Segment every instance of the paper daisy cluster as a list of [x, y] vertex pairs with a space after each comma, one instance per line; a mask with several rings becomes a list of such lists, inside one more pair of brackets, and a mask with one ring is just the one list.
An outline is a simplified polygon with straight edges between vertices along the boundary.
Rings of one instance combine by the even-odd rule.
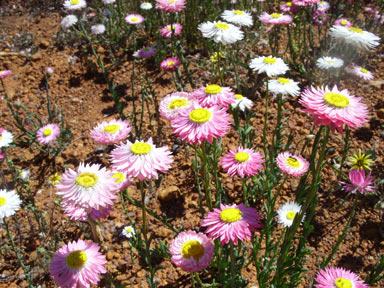
[[132, 129], [131, 126], [127, 120], [113, 119], [109, 121], [104, 121], [96, 125], [90, 133], [91, 137], [95, 140], [96, 143], [106, 145], [117, 143], [125, 140], [129, 135]]
[[169, 120], [169, 121], [175, 118], [179, 115], [181, 111], [186, 110], [192, 110], [194, 105], [197, 104], [197, 100], [189, 93], [183, 92], [177, 92], [166, 95], [160, 102], [159, 106], [159, 110], [160, 116], [164, 119]]
[[0, 189], [0, 219], [14, 215], [19, 208], [20, 208], [21, 202], [20, 198], [19, 197], [14, 190], [10, 191]]
[[204, 86], [192, 92], [192, 96], [199, 101], [199, 103], [202, 107], [206, 108], [210, 107], [215, 106], [228, 109], [229, 105], [235, 103], [234, 96], [235, 94], [230, 87], [222, 87], [216, 84], [211, 84], [204, 87]]
[[341, 40], [348, 44], [349, 44], [361, 50], [367, 50], [375, 48], [379, 45], [380, 38], [374, 34], [356, 27], [348, 27], [337, 25], [335, 25], [330, 28], [330, 34], [333, 38]]
[[214, 42], [225, 44], [223, 45], [234, 43], [244, 38], [244, 33], [237, 27], [229, 23], [218, 21], [211, 22], [209, 21], [199, 25], [198, 29], [202, 32], [203, 37], [208, 38], [212, 38]]
[[56, 140], [57, 138], [60, 134], [60, 129], [58, 125], [56, 124], [47, 124], [39, 129], [36, 134], [38, 142], [41, 144], [48, 144]]
[[343, 66], [344, 65], [344, 61], [343, 60], [339, 58], [333, 57], [324, 56], [324, 57], [319, 58], [316, 63], [317, 67], [321, 68], [322, 69], [339, 68]]
[[251, 60], [249, 67], [258, 73], [258, 74], [265, 73], [270, 77], [280, 75], [286, 73], [289, 69], [289, 68], [284, 62], [281, 58], [270, 56], [260, 56]]
[[244, 26], [249, 27], [253, 25], [253, 22], [251, 14], [249, 12], [240, 10], [226, 10], [222, 13], [221, 18], [222, 18], [226, 21], [239, 26]]

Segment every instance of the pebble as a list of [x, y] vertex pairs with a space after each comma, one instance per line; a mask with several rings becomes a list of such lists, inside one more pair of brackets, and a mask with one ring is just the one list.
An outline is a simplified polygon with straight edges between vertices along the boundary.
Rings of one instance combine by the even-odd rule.
[[158, 193], [158, 197], [159, 201], [164, 202], [168, 202], [176, 199], [179, 195], [180, 191], [178, 187], [176, 186], [170, 186], [163, 189], [159, 189]]

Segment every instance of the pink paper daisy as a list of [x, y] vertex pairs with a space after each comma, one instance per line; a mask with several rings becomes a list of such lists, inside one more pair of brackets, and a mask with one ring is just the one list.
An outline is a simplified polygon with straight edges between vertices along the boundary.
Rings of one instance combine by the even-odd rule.
[[160, 65], [161, 68], [167, 71], [172, 71], [176, 69], [180, 64], [180, 60], [176, 57], [171, 57], [162, 61]]
[[220, 238], [222, 245], [229, 243], [231, 240], [236, 246], [238, 239], [242, 241], [251, 239], [251, 231], [258, 231], [258, 229], [262, 227], [260, 223], [261, 217], [257, 212], [255, 208], [248, 208], [243, 204], [238, 204], [228, 205], [220, 204], [220, 209], [214, 208], [214, 212], [209, 212], [207, 216], [203, 220], [201, 226], [208, 227], [205, 233], [207, 233], [209, 237], [213, 239]]
[[201, 106], [205, 108], [214, 106], [218, 106], [227, 109], [229, 108], [229, 104], [235, 104], [235, 94], [230, 87], [222, 87], [216, 84], [212, 84], [205, 87], [204, 86], [191, 93], [199, 102]]
[[88, 215], [94, 220], [99, 220], [104, 218], [108, 216], [113, 209], [110, 205], [107, 205], [107, 207], [101, 207], [98, 209], [91, 208], [89, 209], [82, 208], [69, 203], [63, 203], [62, 205], [65, 210], [65, 214], [70, 217], [70, 219], [74, 221], [75, 220], [88, 221]]
[[175, 134], [183, 140], [185, 140], [189, 143], [195, 144], [199, 144], [206, 140], [211, 144], [214, 138], [219, 138], [225, 136], [228, 132], [230, 128], [230, 117], [224, 109], [214, 106], [207, 108], [201, 108], [200, 106], [196, 105], [192, 111], [181, 111], [177, 118], [171, 119], [171, 125]]
[[295, 155], [290, 154], [292, 153], [287, 152], [283, 152], [278, 154], [276, 161], [276, 163], [279, 169], [284, 173], [293, 176], [298, 177], [304, 175], [307, 171], [309, 167], [309, 162], [301, 156]]
[[125, 21], [129, 24], [135, 25], [140, 24], [144, 22], [144, 17], [138, 14], [131, 14], [125, 17]]
[[371, 72], [364, 68], [359, 66], [352, 66], [354, 67], [349, 67], [345, 68], [346, 72], [354, 75], [366, 81], [370, 81], [370, 80], [374, 79], [374, 77]]
[[119, 119], [113, 119], [109, 122], [105, 121], [96, 125], [90, 133], [91, 137], [96, 141], [94, 142], [105, 145], [117, 143], [121, 142], [127, 138], [132, 129], [128, 121]]
[[173, 37], [172, 36], [172, 29], [174, 32], [174, 36], [180, 35], [183, 27], [181, 24], [175, 23], [171, 25], [168, 25], [160, 29], [160, 32], [161, 36], [169, 38]]
[[117, 191], [120, 191], [128, 187], [132, 182], [132, 178], [128, 177], [127, 177], [126, 173], [123, 173], [119, 171], [112, 171], [113, 173], [112, 177], [115, 179], [115, 183], [117, 184]]
[[347, 19], [343, 18], [339, 18], [341, 19], [337, 19], [334, 23], [334, 25], [339, 26], [343, 26], [349, 28], [347, 27], [352, 27], [352, 23]]
[[243, 178], [246, 176], [250, 177], [251, 176], [257, 175], [259, 170], [263, 169], [263, 165], [264, 159], [260, 153], [256, 152], [252, 149], [240, 147], [238, 149], [232, 150], [224, 156], [220, 162], [225, 172], [227, 172], [232, 178], [236, 174]]
[[294, 5], [301, 6], [310, 6], [317, 3], [321, 1], [322, 0], [294, 0], [292, 1]]
[[169, 94], [162, 99], [160, 103], [159, 108], [160, 116], [165, 119], [170, 121], [179, 115], [181, 111], [188, 110], [192, 110], [194, 105], [196, 105], [197, 101], [190, 93], [182, 92], [174, 92], [176, 93]]
[[50, 272], [60, 287], [75, 288], [82, 287], [89, 288], [91, 284], [96, 284], [100, 281], [99, 274], [107, 273], [104, 266], [107, 262], [104, 255], [99, 252], [100, 247], [95, 243], [89, 240], [85, 241], [79, 239], [77, 242], [73, 241], [59, 249], [53, 257], [50, 266]]
[[137, 58], [142, 58], [147, 59], [153, 56], [155, 53], [156, 52], [154, 48], [149, 46], [148, 47], [144, 47], [133, 53], [133, 56]]
[[4, 78], [12, 74], [12, 71], [10, 70], [0, 70], [0, 79]]
[[365, 174], [365, 170], [356, 169], [352, 169], [354, 170], [349, 171], [349, 178], [351, 183], [348, 183], [340, 181], [340, 184], [344, 185], [343, 186], [343, 190], [349, 192], [354, 192], [358, 191], [362, 194], [367, 191], [368, 192], [372, 192], [374, 191], [376, 187], [372, 185], [375, 177], [371, 177], [371, 172], [367, 175]]
[[293, 13], [298, 11], [299, 7], [295, 5], [291, 2], [286, 2], [280, 5], [280, 9], [284, 12], [289, 12]]
[[156, 8], [158, 8], [158, 9], [170, 12], [178, 12], [182, 11], [185, 7], [186, 3], [185, 4], [185, 0], [156, 0]]
[[210, 263], [212, 259], [214, 250], [214, 246], [211, 242], [209, 238], [202, 233], [197, 233], [194, 231], [190, 231], [186, 232], [181, 232], [171, 243], [169, 251], [172, 256], [171, 261], [177, 266], [188, 272], [197, 272], [202, 270], [206, 268]]
[[106, 207], [109, 205], [113, 205], [113, 200], [117, 199], [116, 192], [118, 186], [115, 182], [116, 179], [112, 177], [113, 175], [111, 171], [106, 170], [106, 168], [100, 168], [100, 164], [92, 164], [92, 165], [81, 163], [76, 171], [68, 168], [61, 177], [63, 179], [55, 186], [57, 190], [57, 194], [63, 197], [63, 204], [69, 204], [87, 209], [93, 208], [98, 210], [101, 207]]
[[319, 288], [328, 288], [332, 287], [341, 288], [368, 288], [369, 286], [359, 279], [359, 276], [352, 272], [343, 268], [334, 267], [326, 268], [324, 270], [319, 270], [314, 280], [319, 284], [314, 284], [314, 287]]
[[170, 165], [173, 161], [171, 154], [167, 146], [157, 148], [153, 143], [152, 138], [149, 138], [148, 142], [140, 141], [133, 143], [129, 141], [125, 144], [121, 144], [114, 149], [111, 153], [111, 157], [112, 167], [118, 171], [126, 173], [128, 177], [138, 177], [140, 181], [150, 179], [158, 179], [158, 171], [165, 173], [170, 169]]
[[266, 24], [277, 25], [289, 24], [290, 23], [294, 20], [293, 19], [291, 16], [277, 13], [268, 14], [267, 12], [263, 12], [263, 14], [259, 16], [259, 20], [264, 23]]
[[60, 129], [58, 125], [56, 124], [47, 124], [39, 129], [36, 134], [38, 142], [41, 144], [48, 144], [51, 142], [55, 141], [56, 139], [60, 134]]
[[306, 89], [301, 95], [301, 99], [298, 101], [306, 108], [302, 111], [314, 115], [315, 124], [328, 125], [333, 132], [336, 128], [341, 133], [343, 129], [342, 126], [345, 124], [352, 128], [361, 126], [368, 121], [368, 110], [366, 105], [360, 101], [362, 99], [349, 94], [348, 90], [339, 91], [335, 85], [331, 91], [327, 86], [325, 88], [321, 87], [317, 89], [313, 87]]

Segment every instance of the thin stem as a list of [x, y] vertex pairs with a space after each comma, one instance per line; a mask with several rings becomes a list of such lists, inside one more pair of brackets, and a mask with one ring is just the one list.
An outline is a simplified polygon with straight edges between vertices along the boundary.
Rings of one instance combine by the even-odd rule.
[[235, 269], [235, 262], [236, 260], [234, 254], [234, 245], [233, 241], [230, 241], [230, 249], [231, 267], [231, 275], [232, 273], [231, 280], [231, 287], [234, 288], [235, 286], [235, 280], [236, 276]]

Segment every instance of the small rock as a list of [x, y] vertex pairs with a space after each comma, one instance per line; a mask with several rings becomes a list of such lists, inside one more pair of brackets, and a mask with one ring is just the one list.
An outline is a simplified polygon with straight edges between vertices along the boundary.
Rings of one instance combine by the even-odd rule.
[[177, 198], [180, 192], [178, 187], [176, 186], [169, 186], [168, 188], [162, 189], [158, 191], [158, 199], [163, 202], [167, 202], [173, 200]]
[[384, 88], [384, 80], [372, 80], [374, 81], [370, 81], [369, 84], [369, 85], [374, 87], [380, 89]]
[[49, 46], [49, 42], [46, 40], [42, 40], [40, 43], [40, 47], [44, 48], [48, 48]]
[[106, 255], [107, 260], [109, 261], [113, 259], [115, 255], [115, 252], [110, 250], [109, 250]]
[[42, 54], [39, 50], [38, 52], [32, 55], [32, 59], [33, 61], [40, 60], [42, 58]]
[[380, 109], [376, 111], [377, 117], [380, 119], [384, 119], [384, 108], [380, 108]]
[[162, 227], [157, 230], [157, 234], [162, 237], [166, 238], [171, 234], [171, 230], [168, 229], [164, 227]]

